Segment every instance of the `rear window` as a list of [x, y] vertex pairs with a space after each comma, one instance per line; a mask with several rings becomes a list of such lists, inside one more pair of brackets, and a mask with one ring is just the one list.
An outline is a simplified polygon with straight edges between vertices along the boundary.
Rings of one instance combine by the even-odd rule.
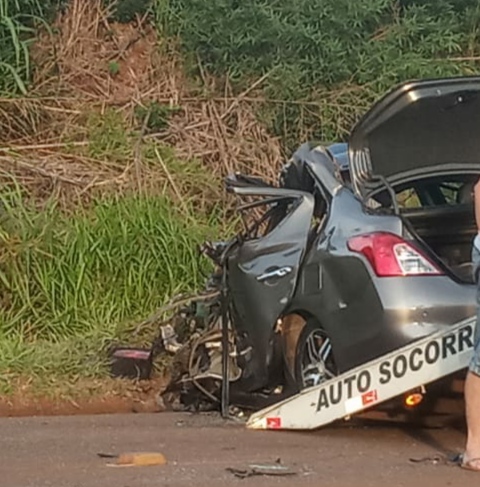
[[[460, 176], [453, 176], [438, 178], [432, 178], [423, 180], [419, 180], [403, 184], [395, 189], [397, 204], [400, 209], [409, 209], [445, 206], [470, 205], [473, 203], [473, 187], [479, 177], [478, 175], [462, 175]], [[371, 197], [382, 207], [390, 207], [391, 199], [387, 190], [383, 190]]]

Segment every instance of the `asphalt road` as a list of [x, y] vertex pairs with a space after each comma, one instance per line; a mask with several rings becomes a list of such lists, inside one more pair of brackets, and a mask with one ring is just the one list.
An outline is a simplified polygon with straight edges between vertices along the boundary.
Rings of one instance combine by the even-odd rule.
[[[283, 485], [287, 487], [310, 485], [331, 487], [406, 486], [426, 485], [447, 486], [480, 480], [480, 475], [440, 461], [435, 464], [434, 457], [461, 450], [465, 435], [456, 429], [440, 430], [407, 429], [392, 425], [345, 426], [331, 427], [315, 432], [263, 432], [246, 430], [242, 424], [226, 423], [217, 417], [167, 413], [148, 414], [20, 418], [0, 418], [1, 445], [0, 480], [2, 487], [115, 487], [246, 486]], [[98, 457], [97, 453], [120, 453], [158, 450], [166, 456], [168, 464], [163, 466], [137, 467], [108, 467], [106, 459]], [[227, 468], [248, 469], [251, 464], [272, 464], [278, 459], [297, 474], [288, 477], [254, 476], [242, 479], [235, 477]], [[426, 457], [425, 461], [414, 463], [409, 458], [420, 459]]]

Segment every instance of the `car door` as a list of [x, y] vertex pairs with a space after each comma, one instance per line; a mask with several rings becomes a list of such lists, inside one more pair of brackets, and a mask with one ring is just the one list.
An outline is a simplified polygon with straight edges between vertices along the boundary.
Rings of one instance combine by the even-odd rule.
[[262, 235], [251, 235], [247, 232], [240, 237], [240, 241], [228, 258], [228, 287], [234, 313], [236, 330], [252, 348], [254, 365], [262, 376], [268, 364], [269, 345], [276, 320], [289, 303], [294, 292], [302, 260], [305, 254], [314, 208], [314, 196], [306, 192], [282, 188], [235, 187], [231, 190], [239, 196], [252, 196], [262, 198], [253, 204], [245, 205], [244, 209], [249, 210], [265, 205], [278, 209], [270, 214], [270, 222], [266, 221], [267, 229]]

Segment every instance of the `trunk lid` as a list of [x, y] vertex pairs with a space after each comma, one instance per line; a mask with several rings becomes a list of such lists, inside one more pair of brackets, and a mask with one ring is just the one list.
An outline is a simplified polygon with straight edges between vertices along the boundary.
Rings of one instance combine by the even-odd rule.
[[353, 185], [356, 193], [364, 197], [385, 182], [391, 185], [398, 184], [413, 178], [419, 178], [435, 174], [439, 175], [463, 172], [480, 172], [480, 76], [406, 82], [395, 88], [374, 105], [356, 125], [349, 139], [349, 152]]

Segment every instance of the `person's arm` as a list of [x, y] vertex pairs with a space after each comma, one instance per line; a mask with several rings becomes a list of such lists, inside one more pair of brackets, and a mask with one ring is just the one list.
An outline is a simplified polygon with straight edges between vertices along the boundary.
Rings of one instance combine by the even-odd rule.
[[474, 188], [474, 203], [475, 219], [478, 233], [480, 234], [480, 178], [475, 185]]

